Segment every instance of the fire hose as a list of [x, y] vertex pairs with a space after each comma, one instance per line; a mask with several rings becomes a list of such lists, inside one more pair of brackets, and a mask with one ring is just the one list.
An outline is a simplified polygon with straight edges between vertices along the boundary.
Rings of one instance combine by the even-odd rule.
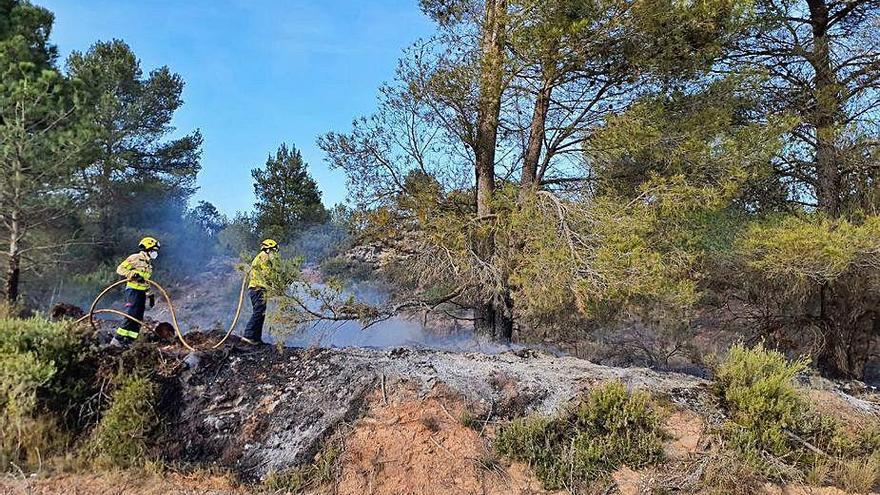
[[[109, 292], [120, 285], [128, 283], [128, 280], [123, 279], [108, 286], [97, 296], [90, 307], [88, 314], [79, 319], [74, 323], [79, 323], [87, 319], [92, 327], [96, 331], [98, 330], [94, 320], [94, 314], [112, 314], [126, 318], [142, 326], [146, 325], [144, 322], [125, 313], [117, 310], [104, 308], [97, 308], [99, 301]], [[172, 320], [172, 324], [178, 339], [185, 348], [195, 353], [196, 349], [188, 343], [180, 329], [172, 299], [166, 289], [156, 282], [152, 280], [144, 281], [156, 288], [163, 297], [168, 305]], [[237, 307], [234, 317], [230, 326], [222, 339], [210, 348], [215, 349], [223, 345], [235, 329], [240, 316], [249, 277], [246, 273], [242, 280]]]

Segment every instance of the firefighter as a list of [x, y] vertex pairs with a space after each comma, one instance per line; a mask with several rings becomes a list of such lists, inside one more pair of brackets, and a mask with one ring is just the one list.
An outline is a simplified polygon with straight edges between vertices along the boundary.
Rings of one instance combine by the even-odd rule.
[[262, 333], [265, 320], [266, 307], [267, 303], [266, 296], [266, 290], [267, 286], [266, 277], [277, 259], [278, 245], [274, 239], [265, 239], [261, 244], [261, 249], [252, 262], [248, 294], [253, 308], [253, 313], [245, 328], [242, 341], [254, 345], [263, 343], [262, 338]]
[[[139, 244], [139, 252], [128, 256], [117, 268], [117, 273], [128, 281], [125, 291], [126, 300], [125, 304], [126, 314], [142, 322], [148, 301], [151, 309], [155, 304], [155, 297], [150, 291], [150, 286], [147, 281], [151, 278], [153, 272], [152, 261], [157, 258], [160, 247], [159, 241], [152, 237], [144, 237]], [[117, 330], [112, 342], [113, 346], [127, 347], [138, 338], [140, 330], [140, 324], [130, 319], [126, 318]]]

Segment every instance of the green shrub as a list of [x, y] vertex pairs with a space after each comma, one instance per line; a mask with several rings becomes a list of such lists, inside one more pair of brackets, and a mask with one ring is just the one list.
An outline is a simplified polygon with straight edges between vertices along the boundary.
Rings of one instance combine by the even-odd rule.
[[807, 364], [805, 360], [790, 362], [780, 353], [764, 349], [761, 345], [750, 350], [742, 346], [733, 346], [726, 360], [716, 369], [716, 391], [728, 410], [729, 419], [722, 430], [729, 445], [748, 463], [765, 477], [774, 481], [797, 479], [820, 485], [830, 478], [837, 485], [850, 491], [858, 491], [870, 487], [880, 472], [878, 453], [880, 449], [880, 429], [870, 427], [851, 435], [836, 418], [817, 413], [800, 393], [795, 383], [795, 376], [805, 369]]
[[801, 399], [794, 382], [795, 376], [808, 366], [805, 360], [790, 362], [781, 353], [764, 349], [762, 345], [749, 349], [737, 344], [731, 349], [727, 358], [716, 370], [716, 391], [730, 412], [730, 419], [726, 426], [729, 437], [740, 450], [747, 453], [755, 449], [761, 449], [778, 456], [784, 455], [789, 449], [789, 438], [785, 431], [799, 424], [806, 410], [806, 403]]
[[104, 414], [93, 432], [88, 446], [92, 455], [99, 463], [108, 462], [112, 465], [125, 467], [142, 464], [145, 460], [150, 439], [158, 424], [158, 418], [153, 408], [157, 394], [157, 386], [146, 377], [135, 376], [124, 379], [114, 394], [111, 405]]
[[0, 320], [0, 469], [7, 470], [12, 462], [23, 468], [33, 466], [65, 443], [65, 437], [59, 421], [60, 417], [52, 414], [50, 404], [63, 409], [71, 400], [70, 392], [65, 386], [67, 371], [78, 362], [83, 347], [82, 340], [69, 325], [53, 323], [41, 318], [22, 319], [4, 318]]
[[547, 489], [573, 488], [597, 479], [625, 465], [636, 469], [661, 460], [663, 436], [660, 417], [651, 408], [647, 394], [640, 392], [629, 393], [621, 382], [611, 382], [592, 391], [586, 399], [576, 406], [554, 417], [534, 416], [516, 419], [501, 430], [495, 444], [497, 451], [508, 458], [529, 463]]

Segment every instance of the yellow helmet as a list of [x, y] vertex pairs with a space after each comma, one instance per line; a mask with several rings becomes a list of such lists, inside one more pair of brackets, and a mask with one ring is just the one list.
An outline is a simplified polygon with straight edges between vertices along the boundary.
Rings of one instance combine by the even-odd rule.
[[261, 249], [274, 249], [278, 247], [278, 243], [275, 240], [271, 239], [266, 239], [262, 241], [261, 245]]
[[142, 250], [148, 251], [161, 248], [159, 241], [153, 237], [148, 236], [140, 240], [139, 247]]

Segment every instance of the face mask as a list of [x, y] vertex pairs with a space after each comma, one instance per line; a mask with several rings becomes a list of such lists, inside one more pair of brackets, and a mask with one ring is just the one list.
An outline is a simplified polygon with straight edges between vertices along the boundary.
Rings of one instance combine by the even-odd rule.
[[158, 251], [150, 251], [149, 253], [149, 257], [154, 260], [158, 258]]

